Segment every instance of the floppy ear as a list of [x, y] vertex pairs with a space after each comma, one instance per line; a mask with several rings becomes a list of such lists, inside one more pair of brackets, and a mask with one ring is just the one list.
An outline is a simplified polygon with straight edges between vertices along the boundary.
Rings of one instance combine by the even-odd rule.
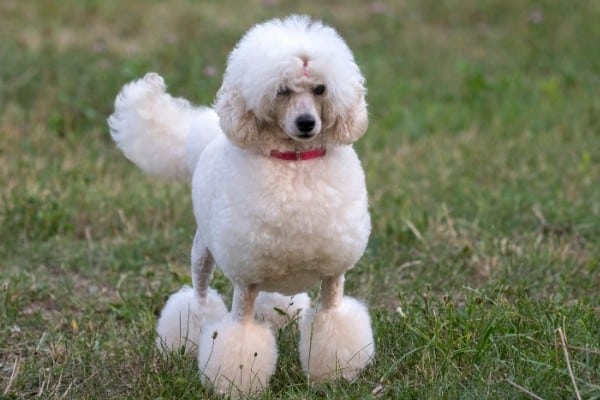
[[361, 87], [357, 92], [357, 98], [348, 109], [341, 111], [340, 115], [330, 116], [334, 121], [332, 128], [332, 135], [335, 141], [342, 144], [350, 144], [357, 140], [366, 132], [368, 125], [368, 117], [367, 106], [365, 98], [365, 90]]
[[217, 94], [217, 99], [214, 107], [220, 119], [220, 126], [229, 140], [240, 147], [246, 147], [257, 139], [259, 130], [258, 121], [254, 113], [250, 110], [246, 110], [246, 103], [239, 91], [222, 87]]

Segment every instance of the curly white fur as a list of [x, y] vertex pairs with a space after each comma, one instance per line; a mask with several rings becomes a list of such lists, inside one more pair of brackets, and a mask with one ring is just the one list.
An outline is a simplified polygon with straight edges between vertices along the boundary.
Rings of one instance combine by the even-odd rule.
[[148, 174], [170, 179], [176, 179], [189, 182], [199, 155], [209, 142], [222, 133], [219, 127], [219, 118], [212, 108], [204, 107], [194, 107], [184, 98], [175, 98], [165, 92], [166, 86], [162, 77], [155, 73], [148, 73], [143, 79], [124, 85], [115, 102], [115, 111], [108, 120], [113, 139], [126, 156]]
[[265, 389], [272, 374], [274, 373], [277, 359], [277, 350], [275, 338], [268, 326], [251, 320], [240, 324], [229, 314], [224, 319], [206, 327], [201, 335], [198, 353], [198, 363], [203, 383], [213, 388], [215, 392], [235, 398], [259, 393]]
[[300, 336], [299, 349], [301, 362], [304, 372], [315, 382], [322, 382], [340, 377], [350, 380], [355, 378], [362, 369], [372, 361], [375, 349], [369, 314], [364, 304], [351, 297], [344, 297], [340, 305], [333, 309], [316, 311], [312, 309], [306, 312], [300, 323]]
[[170, 296], [162, 311], [157, 324], [157, 344], [158, 348], [172, 351], [184, 348], [186, 353], [192, 354], [196, 353], [202, 327], [222, 319], [227, 312], [226, 306], [218, 293], [214, 289], [209, 290], [208, 297], [204, 300], [199, 299], [196, 292], [190, 286], [185, 286]]
[[[329, 113], [333, 116], [355, 120], [364, 119], [365, 127], [356, 127], [364, 133], [366, 126], [366, 108], [364, 104], [364, 80], [350, 50], [334, 29], [303, 16], [294, 16], [281, 20], [274, 20], [264, 24], [257, 25], [246, 34], [230, 55], [222, 86], [218, 94], [215, 106], [222, 119], [223, 126], [226, 133], [237, 135], [228, 129], [230, 124], [234, 126], [242, 119], [238, 113], [231, 113], [229, 101], [240, 102], [235, 108], [243, 113], [249, 109], [259, 119], [268, 120], [271, 112], [275, 107], [277, 90], [283, 85], [296, 79], [303, 59], [310, 60], [310, 68], [322, 81], [327, 83], [327, 90]], [[348, 143], [356, 139], [352, 137]]]
[[272, 328], [277, 329], [281, 328], [286, 324], [298, 320], [306, 311], [310, 309], [310, 298], [306, 293], [302, 293], [292, 296], [285, 296], [275, 292], [260, 292], [255, 303], [255, 316], [257, 320], [267, 322]]
[[[334, 29], [302, 16], [293, 16], [282, 20], [276, 19], [253, 27], [232, 51], [213, 109], [193, 106], [166, 93], [163, 78], [153, 73], [125, 86], [117, 98], [113, 115], [109, 119], [112, 137], [125, 155], [149, 174], [191, 181], [194, 212], [198, 225], [192, 252], [193, 291], [186, 288], [168, 300], [158, 324], [159, 341], [168, 348], [177, 348], [191, 338], [200, 337], [199, 364], [205, 383], [224, 393], [236, 386], [244, 393], [257, 393], [267, 384], [275, 365], [277, 354], [273, 333], [253, 319], [268, 321], [278, 326], [297, 311], [309, 309], [309, 299], [303, 292], [322, 280], [327, 302], [317, 314], [310, 312], [303, 320], [300, 350], [306, 373], [315, 380], [342, 376], [352, 379], [372, 358], [374, 349], [370, 321], [365, 307], [343, 296], [343, 275], [363, 255], [371, 231], [364, 171], [351, 144], [366, 132], [368, 121], [364, 79], [347, 45]], [[232, 314], [224, 319], [222, 301], [208, 288], [215, 262], [235, 286]], [[298, 160], [303, 152], [315, 152], [319, 155], [305, 161], [290, 161], [274, 155], [288, 153]], [[318, 348], [322, 362], [315, 367], [313, 350]], [[291, 294], [297, 300], [292, 307], [288, 304]], [[289, 316], [282, 316], [276, 309], [287, 310]], [[307, 336], [309, 320], [314, 334]], [[248, 374], [240, 375], [240, 364]]]

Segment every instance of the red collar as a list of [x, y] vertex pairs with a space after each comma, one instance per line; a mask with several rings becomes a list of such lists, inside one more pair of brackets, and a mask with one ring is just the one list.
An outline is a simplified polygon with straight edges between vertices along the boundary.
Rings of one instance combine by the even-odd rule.
[[303, 161], [318, 158], [325, 156], [326, 152], [326, 148], [323, 147], [312, 150], [304, 151], [298, 151], [280, 152], [276, 150], [271, 150], [270, 156], [276, 158], [283, 160], [292, 161]]

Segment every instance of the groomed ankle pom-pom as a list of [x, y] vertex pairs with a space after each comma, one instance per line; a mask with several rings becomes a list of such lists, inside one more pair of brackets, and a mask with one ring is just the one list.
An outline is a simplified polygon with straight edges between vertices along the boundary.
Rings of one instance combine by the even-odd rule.
[[163, 351], [177, 351], [183, 347], [188, 354], [196, 354], [201, 330], [207, 325], [223, 318], [227, 311], [221, 296], [213, 289], [209, 289], [208, 296], [205, 302], [200, 301], [193, 288], [186, 286], [170, 296], [161, 313], [157, 326], [157, 346]]
[[299, 348], [301, 363], [304, 371], [311, 381], [322, 382], [342, 377], [348, 380], [352, 380], [370, 363], [373, 358], [375, 350], [370, 318], [366, 307], [356, 299], [349, 297], [344, 297], [338, 306], [327, 310], [310, 310], [306, 312], [300, 323], [300, 337]]

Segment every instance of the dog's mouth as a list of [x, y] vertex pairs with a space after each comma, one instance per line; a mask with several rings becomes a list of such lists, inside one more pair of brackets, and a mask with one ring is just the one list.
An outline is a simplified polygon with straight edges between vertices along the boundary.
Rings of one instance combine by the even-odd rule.
[[309, 141], [315, 138], [318, 135], [315, 133], [300, 133], [300, 134], [292, 136], [292, 139], [302, 141], [304, 142]]

